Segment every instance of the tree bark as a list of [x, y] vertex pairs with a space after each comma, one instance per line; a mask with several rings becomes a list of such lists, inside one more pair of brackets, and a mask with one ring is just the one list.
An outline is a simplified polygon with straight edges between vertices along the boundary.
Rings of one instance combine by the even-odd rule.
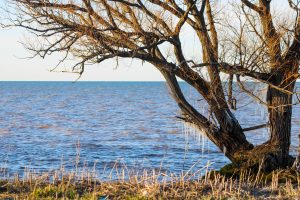
[[291, 127], [292, 105], [291, 107], [292, 101], [292, 95], [279, 91], [273, 88], [269, 87], [267, 97], [268, 104], [270, 107], [268, 110], [269, 114], [270, 130], [270, 137], [269, 144], [273, 146], [278, 148], [277, 154], [276, 156], [278, 160], [278, 166], [286, 166], [289, 155], [289, 152], [291, 132]]

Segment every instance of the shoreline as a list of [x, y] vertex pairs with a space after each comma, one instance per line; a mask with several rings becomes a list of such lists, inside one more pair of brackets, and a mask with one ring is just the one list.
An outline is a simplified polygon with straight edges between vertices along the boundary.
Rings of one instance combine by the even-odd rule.
[[239, 178], [227, 177], [215, 171], [210, 171], [204, 176], [196, 176], [190, 177], [182, 175], [177, 177], [165, 174], [153, 174], [145, 172], [144, 174], [134, 175], [125, 180], [120, 179], [117, 181], [102, 181], [99, 179], [94, 179], [88, 176], [78, 175], [71, 173], [55, 177], [54, 175], [46, 174], [34, 177], [32, 176], [28, 179], [19, 179], [16, 177], [12, 180], [0, 180], [0, 199], [98, 199], [130, 199], [134, 200], [139, 199], [266, 199], [295, 199], [300, 198], [300, 175], [292, 177], [287, 171], [282, 170], [274, 172], [268, 176], [256, 174], [244, 173], [239, 174]]

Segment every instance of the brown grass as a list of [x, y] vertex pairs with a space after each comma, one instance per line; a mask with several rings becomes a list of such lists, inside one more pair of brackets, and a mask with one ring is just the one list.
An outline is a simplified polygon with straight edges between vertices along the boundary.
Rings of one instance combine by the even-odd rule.
[[[263, 174], [255, 174], [248, 172], [242, 172], [237, 176], [233, 176], [239, 178], [226, 177], [217, 172], [213, 171], [205, 173], [205, 168], [201, 173], [193, 174], [183, 173], [177, 176], [173, 174], [169, 174], [153, 171], [144, 171], [143, 173], [129, 176], [125, 168], [119, 169], [115, 168], [114, 173], [110, 172], [112, 179], [103, 181], [95, 177], [95, 173], [83, 172], [71, 172], [67, 173], [61, 170], [49, 173], [38, 174], [27, 172], [21, 180], [16, 174], [14, 179], [0, 181], [0, 199], [102, 199], [100, 200], [109, 199], [300, 199], [300, 177], [288, 170], [280, 170], [267, 175]], [[115, 174], [113, 178], [111, 174]]]

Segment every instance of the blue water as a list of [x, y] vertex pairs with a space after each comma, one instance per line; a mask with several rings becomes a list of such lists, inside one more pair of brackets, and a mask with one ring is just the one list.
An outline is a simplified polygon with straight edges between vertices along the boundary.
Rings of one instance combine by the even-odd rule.
[[[218, 168], [229, 162], [215, 146], [205, 141], [203, 149], [203, 141], [199, 141], [193, 136], [185, 136], [183, 124], [174, 117], [179, 114], [178, 107], [171, 98], [164, 82], [78, 82], [74, 83], [66, 82], [0, 82], [0, 171], [7, 176], [12, 176], [16, 173], [22, 174], [25, 167], [40, 172], [58, 169], [63, 165], [66, 170], [73, 170], [76, 165], [84, 165], [91, 168], [95, 166], [100, 175], [102, 170], [112, 168], [117, 161], [132, 169], [160, 169], [167, 172], [178, 173], [189, 170], [195, 164], [196, 169], [205, 166], [209, 161], [212, 168]], [[253, 106], [249, 98], [239, 103], [242, 107], [237, 115], [239, 121], [246, 126], [257, 125], [266, 121], [266, 113], [258, 106]], [[205, 107], [193, 90], [186, 85], [181, 85], [190, 102], [206, 114]], [[256, 144], [264, 142], [268, 134], [266, 128], [248, 133], [250, 140]], [[293, 126], [293, 145], [296, 145], [297, 134], [299, 130], [298, 106], [294, 109]]]

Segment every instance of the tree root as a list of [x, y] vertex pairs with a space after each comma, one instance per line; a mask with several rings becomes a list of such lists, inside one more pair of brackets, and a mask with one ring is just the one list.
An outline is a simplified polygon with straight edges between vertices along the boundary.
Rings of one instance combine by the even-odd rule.
[[269, 173], [275, 170], [282, 169], [287, 169], [292, 167], [295, 160], [295, 158], [291, 156], [286, 157], [282, 158], [282, 152], [278, 146], [270, 144], [271, 143], [265, 143], [263, 144], [258, 146], [249, 151], [243, 152], [237, 152], [235, 155], [235, 160], [234, 165], [236, 169], [245, 170], [251, 170], [254, 172], [258, 172], [260, 171], [265, 173]]

